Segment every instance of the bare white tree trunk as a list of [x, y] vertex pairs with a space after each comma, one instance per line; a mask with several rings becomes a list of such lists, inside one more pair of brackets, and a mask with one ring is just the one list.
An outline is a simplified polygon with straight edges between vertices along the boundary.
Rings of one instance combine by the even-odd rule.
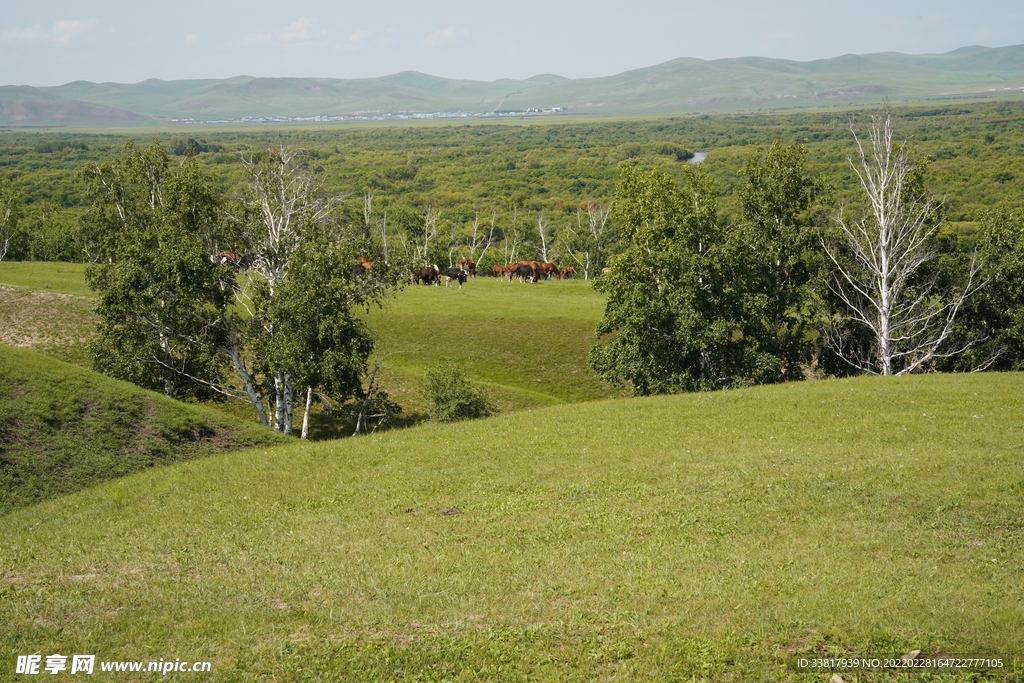
[[309, 425], [313, 395], [313, 387], [307, 387], [306, 398], [300, 437], [303, 440], [307, 440], [309, 433]]
[[5, 196], [0, 197], [0, 260], [3, 260], [7, 253], [12, 242], [17, 221], [17, 197], [14, 193], [10, 193]]
[[542, 262], [550, 262], [549, 253], [548, 242], [550, 238], [547, 232], [547, 225], [544, 219], [543, 212], [538, 217], [537, 228], [541, 247], [537, 250]]
[[[953, 292], [940, 292], [935, 278], [921, 279], [922, 266], [935, 256], [934, 236], [941, 222], [936, 221], [939, 204], [925, 196], [913, 196], [911, 184], [917, 169], [906, 144], [894, 143], [890, 115], [873, 119], [869, 134], [869, 150], [851, 127], [857, 147], [857, 160], [849, 160], [871, 207], [868, 216], [850, 222], [841, 211], [837, 217], [839, 242], [823, 244], [835, 271], [830, 287], [845, 306], [847, 313], [839, 315], [829, 335], [829, 343], [845, 362], [862, 371], [883, 375], [905, 374], [922, 370], [930, 361], [962, 352], [971, 342], [954, 349], [946, 348], [965, 300], [984, 284], [978, 278], [979, 264], [973, 259], [966, 282]], [[851, 324], [867, 329], [873, 343], [868, 350], [849, 344], [841, 330]]]
[[294, 410], [294, 386], [290, 376], [285, 375], [284, 388], [285, 416], [285, 420], [283, 432], [288, 435], [292, 433]]

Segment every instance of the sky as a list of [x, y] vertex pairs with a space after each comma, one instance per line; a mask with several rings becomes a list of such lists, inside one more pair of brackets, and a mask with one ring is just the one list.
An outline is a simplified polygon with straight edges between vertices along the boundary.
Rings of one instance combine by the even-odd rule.
[[141, 0], [52, 0], [29, 2], [5, 0], [0, 25], [0, 85], [52, 86], [74, 81], [136, 83], [153, 77], [165, 80], [219, 78], [235, 76], [365, 78], [412, 70], [437, 76], [490, 81], [552, 73], [571, 78], [607, 76], [685, 56], [703, 59], [755, 56], [807, 61], [849, 54], [893, 51], [911, 54], [940, 53], [971, 45], [994, 47], [1024, 43], [1024, 3], [1019, 0], [861, 0], [852, 4], [806, 0], [772, 3], [735, 0], [523, 0], [500, 2], [481, 0], [251, 0], [178, 0], [172, 3]]

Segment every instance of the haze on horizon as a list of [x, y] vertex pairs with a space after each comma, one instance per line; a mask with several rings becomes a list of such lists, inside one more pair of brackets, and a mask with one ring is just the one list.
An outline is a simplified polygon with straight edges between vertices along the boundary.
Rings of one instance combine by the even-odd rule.
[[569, 78], [606, 76], [683, 57], [710, 59], [753, 56], [809, 61], [851, 53], [900, 52], [909, 54], [942, 53], [973, 44], [997, 47], [1024, 43], [1024, 6], [1017, 0], [978, 0], [974, 2], [863, 0], [854, 10], [812, 0], [777, 3], [721, 0], [717, 3], [661, 0], [523, 0], [498, 6], [476, 0], [441, 0], [431, 3], [397, 0], [391, 3], [313, 0], [273, 1], [184, 0], [161, 5], [123, 0], [52, 0], [47, 3], [11, 3], [0, 26], [0, 85], [54, 86], [77, 80], [132, 83], [154, 78], [169, 80], [231, 77], [244, 74], [261, 77], [371, 78], [411, 69], [442, 77], [490, 81], [552, 73]]

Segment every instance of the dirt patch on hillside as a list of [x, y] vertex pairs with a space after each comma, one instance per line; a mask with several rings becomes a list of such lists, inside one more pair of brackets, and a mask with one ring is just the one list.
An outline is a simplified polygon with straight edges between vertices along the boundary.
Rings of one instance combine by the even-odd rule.
[[4, 321], [0, 328], [0, 343], [23, 348], [46, 351], [61, 347], [83, 346], [93, 339], [97, 319], [93, 311], [96, 302], [92, 298], [62, 293], [0, 285], [0, 320]]

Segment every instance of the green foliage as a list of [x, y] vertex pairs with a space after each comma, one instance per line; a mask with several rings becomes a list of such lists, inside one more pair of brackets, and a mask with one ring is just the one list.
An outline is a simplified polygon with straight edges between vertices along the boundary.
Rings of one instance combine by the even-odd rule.
[[455, 361], [447, 361], [428, 369], [425, 374], [424, 395], [431, 406], [431, 418], [438, 422], [452, 422], [485, 417], [495, 412], [496, 407], [484, 389], [472, 385], [463, 367]]
[[975, 343], [962, 356], [946, 364], [944, 369], [969, 370], [979, 367], [988, 367], [999, 370], [1016, 370], [1024, 368], [1024, 212], [1018, 207], [1006, 204], [995, 207], [983, 215], [979, 244], [979, 255], [984, 265], [981, 275], [988, 284], [971, 298], [964, 315], [965, 323], [956, 340], [962, 344], [969, 341]]
[[83, 246], [80, 224], [80, 211], [65, 209], [51, 200], [43, 200], [28, 207], [24, 219], [24, 231], [26, 235], [27, 249], [26, 260], [75, 263], [84, 261], [86, 255]]
[[234, 449], [285, 442], [284, 438], [272, 435], [249, 424], [207, 408], [182, 404], [27, 350], [0, 345], [0, 515], [20, 507], [77, 491], [139, 470]]
[[97, 370], [176, 397], [190, 396], [213, 397], [207, 382], [218, 381], [227, 361], [215, 351], [222, 344], [223, 330], [219, 325], [227, 300], [225, 280], [230, 268], [212, 263], [206, 244], [215, 240], [218, 216], [217, 198], [209, 189], [208, 179], [192, 159], [172, 170], [166, 155], [156, 143], [143, 150], [128, 144], [126, 157], [84, 171], [94, 205], [86, 217], [85, 230], [91, 251], [100, 261], [87, 268], [87, 280], [99, 296], [100, 333], [91, 347]]
[[741, 290], [745, 338], [756, 340], [760, 349], [779, 360], [774, 381], [800, 379], [802, 370], [811, 364], [814, 347], [810, 341], [820, 327], [821, 321], [818, 312], [823, 289], [819, 276], [823, 263], [819, 232], [815, 225], [823, 223], [821, 202], [826, 189], [822, 181], [808, 174], [806, 167], [807, 148], [797, 145], [784, 145], [778, 140], [768, 147], [756, 150], [745, 162], [742, 174], [745, 181], [737, 190], [740, 208], [740, 228], [730, 235], [735, 287]]
[[374, 348], [374, 339], [365, 322], [356, 315], [356, 306], [369, 297], [371, 287], [384, 289], [381, 266], [374, 281], [352, 273], [351, 263], [355, 263], [355, 245], [350, 241], [332, 241], [310, 234], [289, 261], [288, 275], [272, 293], [267, 286], [258, 287], [253, 297], [255, 316], [248, 321], [258, 368], [265, 378], [271, 379], [277, 371], [285, 373], [299, 389], [311, 386], [333, 398], [342, 401], [359, 393], [368, 357]]
[[719, 221], [710, 178], [698, 169], [689, 172], [687, 186], [681, 186], [659, 170], [643, 171], [624, 165], [615, 209], [627, 247], [610, 261], [611, 272], [601, 276], [594, 285], [598, 291], [609, 295], [604, 318], [596, 330], [611, 339], [592, 348], [590, 363], [602, 378], [614, 383], [630, 382], [636, 395], [718, 389], [765, 381], [778, 375], [778, 359], [760, 350], [743, 332], [741, 280], [733, 283], [726, 233]]

